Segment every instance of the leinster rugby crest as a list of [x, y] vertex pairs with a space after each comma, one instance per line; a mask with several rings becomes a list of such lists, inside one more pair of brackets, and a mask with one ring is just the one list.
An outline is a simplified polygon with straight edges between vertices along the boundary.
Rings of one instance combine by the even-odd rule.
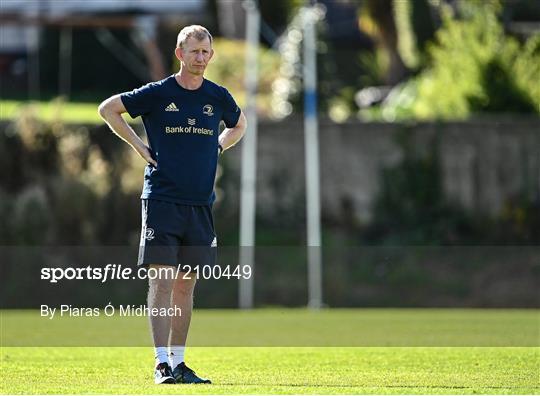
[[206, 104], [203, 108], [203, 114], [207, 115], [208, 116], [212, 116], [214, 115], [213, 110], [213, 106], [209, 104]]
[[155, 236], [154, 237], [154, 233], [155, 233], [153, 228], [146, 228], [145, 231], [145, 239], [148, 240], [153, 240]]

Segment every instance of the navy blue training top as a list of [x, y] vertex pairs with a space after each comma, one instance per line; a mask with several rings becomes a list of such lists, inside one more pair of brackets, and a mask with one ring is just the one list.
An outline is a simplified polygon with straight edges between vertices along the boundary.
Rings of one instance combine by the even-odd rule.
[[213, 190], [217, 164], [219, 125], [222, 120], [228, 128], [236, 126], [241, 111], [227, 89], [205, 79], [199, 89], [189, 90], [181, 87], [173, 75], [160, 81], [151, 83], [130, 92], [122, 93], [121, 99], [131, 118], [142, 117], [152, 155], [157, 162], [157, 167], [148, 164], [145, 169], [142, 199], [157, 199], [187, 205], [211, 205], [216, 197]]

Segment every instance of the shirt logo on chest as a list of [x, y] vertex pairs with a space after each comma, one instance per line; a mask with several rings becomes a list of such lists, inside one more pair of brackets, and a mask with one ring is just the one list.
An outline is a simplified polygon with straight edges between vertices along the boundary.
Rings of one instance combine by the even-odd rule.
[[178, 112], [179, 110], [175, 103], [173, 102], [171, 102], [165, 109], [165, 111], [170, 112]]
[[213, 116], [213, 106], [209, 104], [206, 104], [203, 108], [203, 114], [207, 115], [208, 116]]
[[187, 121], [188, 125], [191, 125], [192, 126], [196, 124], [196, 119], [194, 118], [188, 118]]

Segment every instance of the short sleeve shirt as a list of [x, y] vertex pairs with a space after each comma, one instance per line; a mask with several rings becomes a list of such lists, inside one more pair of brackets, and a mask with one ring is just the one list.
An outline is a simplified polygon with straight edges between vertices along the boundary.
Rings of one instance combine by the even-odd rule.
[[143, 189], [141, 199], [156, 199], [188, 205], [211, 205], [215, 198], [214, 185], [218, 156], [218, 143], [219, 127], [221, 120], [229, 129], [237, 124], [240, 114], [240, 109], [227, 89], [205, 79], [199, 89], [189, 90], [181, 87], [173, 75], [160, 81], [151, 83], [130, 92], [122, 93], [121, 99], [130, 116], [134, 118], [141, 116], [147, 136], [152, 155], [157, 163], [157, 167], [148, 164], [145, 169]]

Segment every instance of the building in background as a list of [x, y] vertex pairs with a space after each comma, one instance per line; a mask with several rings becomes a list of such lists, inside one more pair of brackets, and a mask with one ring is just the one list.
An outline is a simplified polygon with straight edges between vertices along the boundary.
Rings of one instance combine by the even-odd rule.
[[0, 31], [0, 82], [5, 96], [20, 96], [28, 91], [30, 99], [59, 94], [69, 97], [73, 91], [86, 92], [104, 89], [129, 89], [141, 82], [160, 79], [169, 73], [170, 62], [166, 58], [160, 44], [160, 33], [163, 26], [174, 26], [176, 31], [182, 24], [204, 22], [207, 18], [206, 14], [207, 0], [166, 1], [116, 0], [92, 2], [81, 0], [60, 1], [52, 0], [6, 0], [1, 2]]

